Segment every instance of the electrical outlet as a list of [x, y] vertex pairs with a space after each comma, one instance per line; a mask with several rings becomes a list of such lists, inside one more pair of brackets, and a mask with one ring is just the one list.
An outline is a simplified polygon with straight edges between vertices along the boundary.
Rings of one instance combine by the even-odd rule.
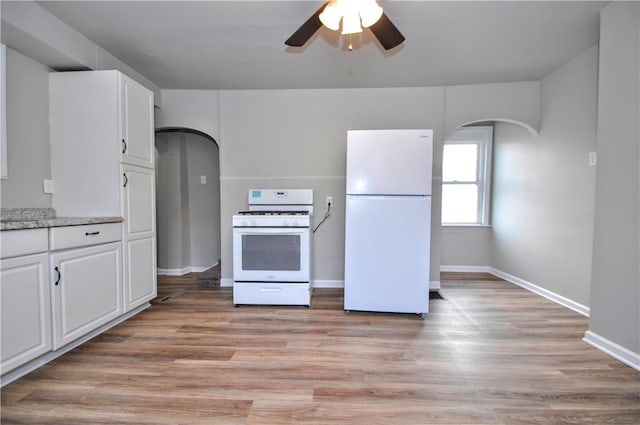
[[43, 192], [46, 194], [53, 194], [54, 190], [53, 180], [48, 179], [44, 179], [43, 184]]
[[331, 196], [327, 196], [326, 199], [326, 206], [328, 207], [333, 205], [333, 197]]
[[589, 152], [589, 166], [591, 167], [595, 167], [597, 164], [597, 152], [593, 151], [594, 152]]

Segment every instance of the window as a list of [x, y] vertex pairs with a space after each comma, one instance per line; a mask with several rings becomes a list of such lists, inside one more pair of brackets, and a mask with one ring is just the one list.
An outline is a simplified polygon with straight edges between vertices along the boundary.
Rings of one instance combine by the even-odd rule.
[[444, 143], [443, 158], [442, 213], [442, 224], [489, 225], [490, 185], [493, 126], [479, 126], [477, 127], [465, 127], [458, 130]]

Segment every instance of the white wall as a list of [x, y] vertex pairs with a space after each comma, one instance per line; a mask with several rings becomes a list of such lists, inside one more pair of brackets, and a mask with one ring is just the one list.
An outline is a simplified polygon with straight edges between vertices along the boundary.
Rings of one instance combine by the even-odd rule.
[[7, 148], [8, 178], [0, 181], [1, 207], [6, 208], [39, 207], [51, 207], [51, 195], [43, 193], [43, 180], [51, 178], [48, 117], [49, 109], [48, 85], [49, 81], [49, 68], [8, 48], [7, 49], [6, 89], [7, 125]]
[[539, 82], [535, 81], [525, 82], [486, 84], [479, 84], [452, 86], [446, 87], [446, 133], [445, 138], [450, 136], [458, 127], [472, 122], [502, 120], [514, 122], [527, 127], [532, 134], [537, 133], [539, 126]]
[[489, 267], [491, 254], [491, 248], [492, 228], [487, 226], [442, 226], [441, 235], [441, 271], [478, 271], [485, 270]]
[[117, 69], [154, 92], [154, 101], [157, 106], [161, 105], [161, 95], [159, 87], [129, 66], [59, 19], [33, 1], [4, 1], [0, 3], [2, 23], [2, 41], [9, 47], [24, 54], [53, 69], [89, 69], [94, 70]]
[[187, 135], [182, 135], [182, 139], [179, 145], [179, 170], [178, 170], [180, 186], [179, 193], [180, 197], [179, 199], [181, 212], [179, 221], [177, 221], [181, 228], [181, 238], [182, 266], [186, 268], [190, 268], [191, 258], [191, 243], [190, 239], [191, 231], [191, 226], [189, 210], [189, 187], [187, 161], [187, 147], [184, 141]]
[[[219, 163], [219, 149], [213, 141], [199, 135], [187, 133], [184, 139], [186, 150], [186, 170], [188, 178], [188, 209], [190, 228], [190, 265], [193, 270], [203, 271], [217, 264], [220, 257], [220, 196]], [[201, 176], [205, 176], [206, 184], [201, 184]]]
[[601, 11], [597, 143], [598, 161], [596, 185], [594, 240], [591, 294], [592, 303], [589, 330], [586, 340], [624, 358], [640, 370], [640, 151], [640, 26], [640, 4], [636, 2], [613, 2]]
[[[267, 91], [224, 91], [220, 93], [222, 238], [222, 278], [232, 278], [231, 230], [231, 215], [247, 207], [247, 190], [254, 187], [310, 188], [314, 190], [316, 217], [321, 217], [325, 210], [325, 197], [331, 195], [334, 199], [333, 214], [314, 236], [315, 251], [313, 279], [341, 284], [344, 278], [344, 214], [346, 154], [346, 131], [350, 129], [413, 128], [434, 128], [436, 143], [435, 152], [441, 152], [444, 88], [408, 88], [400, 89], [271, 90]], [[432, 249], [439, 254], [439, 214], [433, 214], [434, 231]], [[439, 255], [433, 255], [431, 280], [439, 281]], [[441, 155], [435, 155], [434, 168], [438, 168]], [[434, 196], [434, 205], [439, 205], [439, 191]], [[436, 181], [434, 188], [440, 184]]]
[[[156, 114], [157, 127], [186, 127], [219, 135], [221, 178], [222, 277], [229, 282], [232, 277], [231, 257], [231, 215], [247, 207], [246, 193], [249, 189], [257, 187], [314, 188], [316, 217], [324, 215], [326, 196], [334, 196], [333, 215], [315, 235], [314, 280], [327, 284], [342, 284], [344, 268], [344, 196], [346, 156], [346, 131], [350, 129], [403, 128], [431, 128], [435, 129], [432, 229], [432, 247], [431, 282], [439, 285], [441, 174], [442, 140], [444, 136], [445, 109], [455, 116], [448, 120], [458, 126], [464, 124], [461, 119], [479, 120], [486, 115], [480, 109], [475, 116], [467, 104], [480, 92], [489, 97], [491, 116], [521, 121], [534, 127], [538, 120], [538, 103], [537, 82], [525, 82], [474, 86], [384, 89], [282, 90], [208, 92], [204, 91], [170, 90], [163, 91], [163, 106]], [[446, 92], [451, 92], [463, 112], [447, 105]]]
[[188, 206], [188, 184], [186, 172], [183, 167], [186, 162], [183, 143], [184, 134], [176, 133], [161, 133], [156, 135], [155, 145], [157, 150], [156, 181], [157, 261], [157, 269], [178, 271], [187, 270], [190, 266], [190, 236]]
[[[220, 215], [219, 158], [217, 145], [211, 140], [200, 135], [184, 132], [161, 132], [156, 134], [156, 147], [158, 152], [157, 175], [157, 219], [158, 267], [163, 274], [182, 274], [192, 271], [204, 271], [217, 263], [220, 256]], [[206, 184], [200, 184], [201, 175], [206, 176]]]
[[[461, 126], [476, 123], [510, 122], [527, 129], [527, 134], [536, 135], [539, 129], [540, 119], [540, 82], [536, 81], [523, 82], [450, 86], [446, 87], [445, 114], [445, 139], [449, 137]], [[492, 229], [488, 227], [468, 226], [443, 226], [441, 232], [441, 244], [440, 248], [442, 271], [486, 270], [490, 267]], [[441, 170], [436, 170], [436, 176], [441, 176]]]
[[[231, 237], [230, 220], [233, 213], [246, 207], [245, 192], [252, 187], [310, 187], [315, 189], [317, 215], [324, 213], [324, 197], [330, 195], [334, 197], [334, 215], [315, 236], [315, 279], [341, 283], [343, 277], [343, 266], [345, 136], [348, 129], [369, 128], [431, 128], [435, 129], [432, 231], [432, 257], [431, 280], [437, 284], [439, 279], [440, 241], [441, 154], [446, 109], [452, 116], [467, 119], [473, 116], [468, 105], [479, 92], [489, 96], [492, 116], [519, 118], [530, 124], [537, 122], [537, 115], [525, 116], [520, 111], [537, 111], [537, 95], [529, 88], [537, 83], [526, 82], [476, 86], [384, 89], [234, 91], [167, 90], [161, 93], [165, 101], [162, 108], [156, 110], [156, 127], [186, 127], [205, 132], [215, 138], [221, 146], [221, 218], [223, 277], [231, 279]], [[24, 196], [38, 197], [41, 193], [41, 180], [39, 176], [37, 188], [19, 187]], [[44, 100], [38, 104], [47, 105], [48, 87], [41, 84], [37, 92]], [[43, 152], [49, 146], [45, 135], [36, 151]], [[30, 114], [25, 110], [11, 120], [22, 121]], [[46, 112], [35, 120], [38, 124], [47, 122]], [[188, 263], [180, 259], [173, 267], [185, 267]], [[184, 237], [170, 239], [185, 246]], [[181, 230], [190, 222], [181, 216]], [[475, 121], [486, 115], [479, 109]], [[459, 112], [452, 105], [458, 104], [465, 111]], [[448, 93], [452, 94], [451, 105], [445, 98]], [[459, 124], [456, 118], [449, 118], [447, 122]], [[19, 199], [14, 206], [26, 206]], [[161, 269], [163, 255], [158, 255]], [[185, 199], [180, 198], [179, 203], [186, 204]]]
[[155, 128], [180, 127], [201, 131], [219, 142], [218, 97], [218, 91], [210, 90], [162, 90], [163, 106], [155, 110]]
[[541, 82], [541, 108], [540, 135], [536, 137], [513, 124], [497, 123], [494, 131], [493, 220], [493, 233], [490, 266], [569, 299], [584, 306], [589, 306], [592, 247], [593, 212], [596, 169], [588, 166], [588, 153], [595, 150], [595, 131], [597, 91], [597, 46], [545, 76]]

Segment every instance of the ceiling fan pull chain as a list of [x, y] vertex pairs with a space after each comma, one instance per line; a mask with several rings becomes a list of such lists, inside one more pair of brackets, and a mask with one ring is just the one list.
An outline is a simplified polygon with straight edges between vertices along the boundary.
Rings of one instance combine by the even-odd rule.
[[350, 52], [353, 51], [352, 40], [352, 36], [353, 35], [349, 34], [349, 42], [348, 49]]

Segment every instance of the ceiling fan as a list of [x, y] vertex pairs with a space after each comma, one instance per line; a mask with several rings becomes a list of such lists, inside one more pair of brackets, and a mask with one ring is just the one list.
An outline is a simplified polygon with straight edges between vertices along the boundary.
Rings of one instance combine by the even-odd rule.
[[342, 34], [349, 34], [361, 32], [363, 27], [369, 28], [385, 50], [389, 50], [401, 44], [406, 39], [403, 35], [384, 13], [374, 0], [330, 0], [322, 6], [285, 41], [287, 46], [302, 47], [322, 25], [334, 30], [338, 30], [340, 21], [342, 19]]

